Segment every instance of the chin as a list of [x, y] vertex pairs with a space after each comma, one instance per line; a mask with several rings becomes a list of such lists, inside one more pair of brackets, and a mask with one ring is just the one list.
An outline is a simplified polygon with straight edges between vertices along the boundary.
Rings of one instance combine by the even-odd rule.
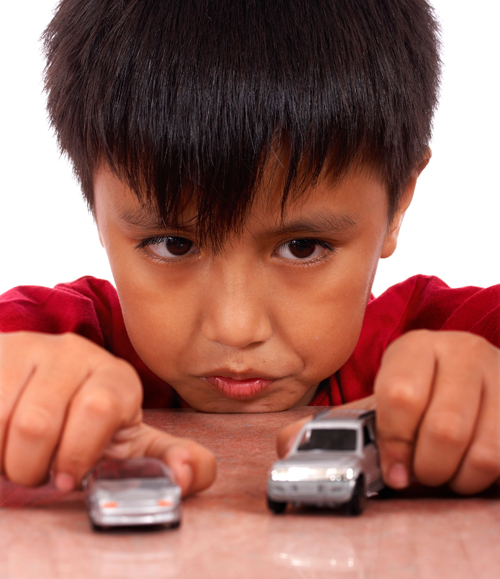
[[192, 408], [200, 412], [222, 414], [266, 413], [279, 412], [290, 409], [297, 404], [290, 401], [290, 403], [284, 402], [272, 401], [267, 399], [257, 400], [229, 400], [214, 400], [203, 403], [194, 403], [188, 402]]

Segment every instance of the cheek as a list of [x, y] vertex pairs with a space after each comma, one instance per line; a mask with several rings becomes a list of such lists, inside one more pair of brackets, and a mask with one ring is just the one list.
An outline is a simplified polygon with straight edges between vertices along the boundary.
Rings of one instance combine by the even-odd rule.
[[196, 299], [190, 288], [185, 287], [179, 279], [177, 283], [156, 272], [151, 272], [146, 268], [133, 269], [129, 267], [114, 274], [125, 323], [132, 345], [145, 364], [160, 377], [168, 381], [172, 379], [171, 374], [188, 354], [188, 345], [192, 342], [193, 334], [198, 323], [193, 305]]
[[341, 267], [334, 268], [329, 276], [319, 280], [308, 289], [304, 289], [308, 296], [301, 307], [295, 307], [295, 314], [288, 317], [290, 326], [294, 328], [296, 351], [301, 352], [307, 366], [314, 369], [314, 373], [321, 377], [333, 374], [345, 363], [352, 353], [358, 341], [371, 288], [376, 269], [376, 260], [353, 260], [351, 264]]
[[314, 367], [319, 374], [324, 377], [337, 371], [349, 358], [356, 345], [361, 329], [366, 303], [364, 299], [351, 293], [351, 300], [343, 294], [340, 300], [335, 298], [334, 292], [323, 300], [317, 299], [313, 307], [309, 308], [296, 330], [298, 336], [296, 350], [301, 352], [305, 362], [309, 367]]

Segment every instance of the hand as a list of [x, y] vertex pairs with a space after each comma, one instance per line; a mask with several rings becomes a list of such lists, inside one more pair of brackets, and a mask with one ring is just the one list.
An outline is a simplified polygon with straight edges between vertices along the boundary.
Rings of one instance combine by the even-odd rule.
[[102, 457], [122, 458], [148, 456], [159, 458], [171, 468], [184, 495], [202, 490], [211, 484], [215, 477], [215, 460], [210, 452], [192, 441], [176, 438], [142, 423], [142, 387], [138, 376], [132, 366], [86, 339], [74, 334], [54, 335], [26, 332], [0, 334], [0, 474], [5, 474], [9, 480], [21, 485], [36, 486], [46, 481], [52, 468], [55, 473], [55, 483], [60, 490], [69, 491], [77, 487], [88, 470]]
[[435, 332], [420, 330], [403, 335], [386, 350], [375, 384], [377, 415], [377, 436], [384, 479], [389, 486], [400, 488], [407, 486], [413, 474], [421, 484], [432, 486], [447, 484], [459, 494], [472, 494], [485, 489], [500, 478], [500, 350], [482, 338], [471, 334], [459, 332]]
[[[468, 333], [419, 330], [407, 333], [393, 343], [385, 352], [375, 384], [375, 394], [342, 407], [377, 408], [377, 438], [383, 475], [386, 484], [394, 488], [405, 488], [414, 476], [421, 484], [432, 486], [447, 484], [455, 491], [462, 494], [471, 494], [482, 491], [500, 478], [500, 350], [482, 338]], [[302, 427], [313, 416], [309, 416], [284, 428], [278, 435], [278, 453], [281, 458], [288, 452]]]

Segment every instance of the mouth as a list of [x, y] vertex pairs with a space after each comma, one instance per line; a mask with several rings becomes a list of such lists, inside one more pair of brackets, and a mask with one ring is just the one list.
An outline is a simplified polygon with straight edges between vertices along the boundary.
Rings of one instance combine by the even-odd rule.
[[276, 379], [267, 377], [255, 377], [245, 376], [240, 378], [236, 378], [228, 376], [216, 375], [203, 377], [210, 385], [214, 387], [227, 398], [239, 400], [244, 400], [253, 398], [269, 387]]

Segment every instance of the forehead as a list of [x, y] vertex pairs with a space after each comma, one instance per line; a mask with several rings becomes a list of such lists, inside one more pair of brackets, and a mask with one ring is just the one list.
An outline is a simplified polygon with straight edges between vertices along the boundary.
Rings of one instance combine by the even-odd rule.
[[[319, 234], [326, 230], [342, 230], [351, 227], [361, 219], [367, 216], [376, 214], [387, 215], [388, 207], [388, 198], [385, 186], [376, 175], [366, 170], [351, 170], [342, 180], [335, 182], [325, 176], [320, 176], [317, 181], [293, 192], [283, 204], [282, 183], [279, 172], [267, 174], [261, 181], [240, 229], [225, 231], [226, 235], [239, 234], [245, 229], [274, 229], [285, 226], [289, 229], [304, 230]], [[153, 231], [171, 228], [196, 231], [200, 217], [199, 210], [194, 203], [188, 204], [182, 211], [175, 215], [161, 215], [155, 200], [135, 193], [113, 172], [107, 167], [101, 167], [95, 176], [94, 180], [96, 217], [98, 221], [103, 215], [112, 213], [118, 220], [139, 231]]]

